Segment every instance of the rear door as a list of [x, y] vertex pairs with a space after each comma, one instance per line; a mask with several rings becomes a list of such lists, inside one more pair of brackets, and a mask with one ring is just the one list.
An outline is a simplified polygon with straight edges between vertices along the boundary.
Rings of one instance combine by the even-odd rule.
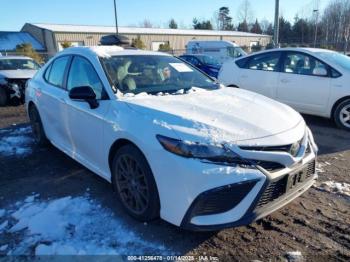
[[43, 85], [38, 88], [38, 94], [40, 94], [38, 101], [39, 111], [42, 119], [46, 134], [50, 140], [57, 144], [67, 150], [67, 144], [65, 140], [65, 129], [64, 120], [66, 116], [65, 113], [65, 102], [66, 92], [64, 89], [64, 80], [67, 73], [68, 66], [71, 56], [66, 55], [56, 58], [45, 71]]
[[[330, 93], [331, 77], [329, 70], [329, 66], [323, 62], [308, 54], [301, 52], [284, 51], [283, 57], [282, 68], [278, 84], [277, 95], [276, 99], [289, 105], [300, 112], [314, 114], [324, 113], [327, 107]], [[321, 71], [326, 71], [326, 75], [316, 75]]]
[[103, 134], [103, 129], [104, 117], [110, 105], [110, 101], [102, 83], [94, 67], [89, 60], [81, 56], [74, 56], [69, 70], [66, 87], [68, 92], [74, 87], [85, 86], [90, 86], [94, 91], [99, 104], [98, 108], [91, 109], [88, 103], [84, 101], [73, 100], [67, 97], [67, 126], [66, 133], [69, 144], [73, 154], [76, 154], [90, 165], [93, 169], [97, 169], [103, 162], [102, 146]]
[[244, 66], [239, 71], [239, 87], [245, 89], [264, 95], [271, 98], [275, 98], [276, 94], [276, 90], [278, 82], [279, 76], [279, 68], [280, 62], [281, 52], [275, 51], [255, 55], [249, 58]]

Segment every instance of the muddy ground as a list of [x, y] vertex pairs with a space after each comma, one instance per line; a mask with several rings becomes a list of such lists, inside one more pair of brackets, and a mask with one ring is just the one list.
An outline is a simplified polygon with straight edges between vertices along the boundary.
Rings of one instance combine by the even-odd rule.
[[[78, 196], [84, 194], [88, 187], [91, 196], [101, 202], [103, 206], [110, 209], [137, 232], [146, 239], [155, 239], [159, 240], [179, 255], [204, 255], [217, 256], [220, 261], [283, 261], [292, 259], [285, 254], [290, 251], [300, 251], [305, 261], [350, 261], [350, 198], [337, 192], [328, 192], [317, 187], [313, 188], [287, 206], [267, 217], [249, 226], [222, 230], [217, 232], [205, 233], [196, 233], [184, 231], [159, 220], [146, 225], [137, 222], [125, 215], [120, 206], [116, 201], [109, 184], [52, 146], [44, 148], [39, 148], [30, 143], [31, 153], [21, 156], [13, 156], [0, 155], [0, 209], [21, 200], [33, 192], [40, 193], [40, 198], [54, 198], [68, 196]], [[350, 183], [350, 132], [343, 131], [335, 128], [331, 121], [316, 117], [304, 116], [312, 130], [320, 150], [318, 169], [319, 173], [319, 184], [324, 181], [332, 181]], [[0, 140], [15, 130], [27, 126], [27, 121], [24, 109], [20, 107], [0, 108]], [[0, 233], [0, 246], [6, 243], [14, 246], [17, 240]]]

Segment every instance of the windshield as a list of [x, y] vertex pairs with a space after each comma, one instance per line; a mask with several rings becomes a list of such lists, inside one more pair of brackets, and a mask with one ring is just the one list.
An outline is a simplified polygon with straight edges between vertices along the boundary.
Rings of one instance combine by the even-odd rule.
[[234, 58], [236, 58], [246, 55], [246, 52], [240, 47], [227, 47], [228, 53], [228, 55]]
[[29, 59], [0, 59], [0, 70], [37, 70], [41, 67], [33, 60]]
[[196, 57], [200, 60], [201, 60], [202, 63], [209, 65], [216, 65], [220, 64], [218, 60], [215, 58], [211, 56], [200, 56]]
[[318, 52], [318, 55], [324, 58], [329, 61], [330, 61], [347, 70], [350, 70], [350, 57], [334, 52]]
[[137, 94], [143, 92], [154, 94], [161, 92], [168, 93], [176, 92], [183, 89], [186, 90], [195, 87], [207, 89], [217, 89], [218, 85], [215, 81], [203, 74], [193, 67], [172, 56], [150, 55], [127, 55], [125, 56], [115, 56], [108, 58], [103, 58], [102, 61], [107, 74], [114, 86], [115, 86], [123, 93], [132, 93]]

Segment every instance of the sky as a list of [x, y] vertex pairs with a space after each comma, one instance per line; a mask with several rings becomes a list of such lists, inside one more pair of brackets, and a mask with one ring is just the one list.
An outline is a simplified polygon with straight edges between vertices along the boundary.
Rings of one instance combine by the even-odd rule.
[[[88, 25], [114, 25], [113, 0], [0, 0], [1, 13], [0, 24], [0, 31], [19, 31], [26, 22], [39, 23], [75, 24]], [[201, 19], [213, 19], [215, 11], [224, 6], [229, 7], [235, 24], [239, 23], [238, 14], [239, 8], [243, 0], [146, 0], [117, 0], [118, 20], [119, 26], [140, 26], [145, 19], [149, 20], [153, 25], [153, 27], [167, 27], [169, 19], [174, 18], [180, 27], [190, 28], [194, 17]], [[310, 16], [318, 1], [320, 4], [319, 9], [322, 10], [327, 3], [332, 0], [280, 0], [280, 11], [283, 16], [292, 22], [297, 12], [301, 16]], [[260, 20], [265, 19], [273, 21], [275, 0], [250, 0], [253, 16]]]

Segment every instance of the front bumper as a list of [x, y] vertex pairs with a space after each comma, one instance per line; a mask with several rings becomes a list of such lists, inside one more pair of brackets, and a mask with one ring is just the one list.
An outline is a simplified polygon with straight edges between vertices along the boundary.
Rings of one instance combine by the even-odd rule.
[[[315, 157], [309, 157], [309, 161], [293, 169], [293, 171], [273, 179], [267, 179], [244, 215], [239, 219], [233, 222], [218, 224], [197, 224], [196, 222], [201, 221], [198, 217], [195, 211], [200, 200], [199, 199], [205, 195], [215, 191], [216, 190], [211, 190], [202, 194], [196, 198], [187, 212], [181, 224], [181, 227], [188, 230], [201, 231], [211, 231], [226, 228], [246, 225], [266, 216], [289, 203], [309, 189], [314, 183], [317, 177], [316, 170], [316, 161]], [[230, 199], [225, 200], [230, 202]], [[234, 188], [235, 184], [231, 186]]]

